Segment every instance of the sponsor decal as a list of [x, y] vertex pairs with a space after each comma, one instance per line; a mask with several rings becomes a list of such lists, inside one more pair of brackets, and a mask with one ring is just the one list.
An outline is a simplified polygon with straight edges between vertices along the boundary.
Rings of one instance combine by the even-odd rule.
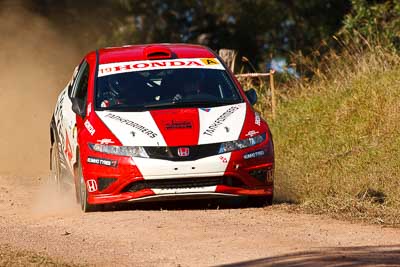
[[88, 157], [87, 159], [87, 163], [101, 165], [111, 167], [116, 167], [118, 163], [117, 160], [113, 160], [101, 158], [92, 157]]
[[219, 157], [219, 158], [223, 163], [227, 163], [228, 162], [226, 157], [222, 156]]
[[101, 139], [96, 141], [98, 142], [98, 143], [106, 145], [111, 144], [112, 144], [115, 142], [110, 139]]
[[92, 180], [88, 180], [86, 183], [88, 192], [94, 192], [98, 190], [97, 183], [95, 180], [91, 179]]
[[199, 68], [224, 69], [224, 68], [217, 58], [191, 58], [189, 59], [158, 60], [135, 61], [104, 64], [100, 64], [98, 72], [98, 77], [114, 74], [121, 73], [148, 70], [162, 69], [185, 68]]
[[248, 159], [250, 159], [260, 157], [265, 155], [265, 151], [263, 150], [257, 150], [259, 151], [254, 151], [246, 154], [242, 157], [247, 160]]
[[167, 130], [180, 129], [191, 129], [192, 127], [192, 123], [189, 121], [176, 121], [172, 120], [171, 122], [166, 123], [165, 127]]
[[84, 124], [84, 125], [88, 131], [92, 136], [95, 134], [95, 130], [93, 126], [92, 125], [89, 120], [86, 120]]
[[207, 112], [208, 112], [212, 109], [210, 108], [200, 108], [200, 110]]
[[61, 144], [64, 151], [66, 150], [65, 144], [66, 144], [65, 140], [65, 136], [62, 134], [60, 133], [66, 132], [62, 123], [64, 118], [63, 109], [64, 100], [67, 92], [65, 89], [61, 95], [60, 95], [57, 106], [56, 107], [55, 113], [54, 113], [57, 130], [59, 134]]
[[151, 188], [151, 189], [156, 195], [171, 194], [177, 194], [192, 193], [211, 192], [215, 192], [217, 186], [213, 185], [215, 186], [192, 187], [188, 188], [169, 188], [165, 189], [155, 188]]
[[258, 134], [260, 132], [253, 130], [249, 131], [246, 135], [246, 136], [251, 137], [252, 137]]
[[91, 111], [91, 107], [92, 105], [90, 102], [87, 107], [87, 116], [89, 116]]
[[72, 156], [72, 151], [68, 135], [67, 131], [65, 135], [66, 137], [66, 142], [65, 149], [64, 151], [67, 156], [67, 157], [69, 161], [70, 162], [71, 162], [73, 155]]
[[203, 133], [203, 134], [207, 135], [212, 136], [216, 129], [230, 116], [237, 110], [240, 108], [237, 106], [232, 106], [216, 119]]
[[256, 111], [255, 116], [255, 124], [258, 126], [260, 126], [261, 122], [261, 120], [260, 116]]
[[204, 59], [199, 59], [206, 65], [215, 65], [220, 63], [214, 58], [202, 58]]
[[130, 126], [138, 131], [139, 131], [145, 134], [151, 138], [155, 138], [157, 135], [157, 134], [146, 127], [137, 123], [121, 117], [110, 113], [104, 116], [117, 121], [118, 121], [123, 124]]
[[179, 149], [178, 147], [177, 153], [178, 151], [178, 156], [183, 157], [188, 157], [190, 153], [190, 151], [188, 147], [180, 147]]

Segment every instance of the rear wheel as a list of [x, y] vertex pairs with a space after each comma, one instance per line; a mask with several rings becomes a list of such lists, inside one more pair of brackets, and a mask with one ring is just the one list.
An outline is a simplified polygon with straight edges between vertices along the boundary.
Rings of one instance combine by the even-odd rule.
[[57, 190], [61, 192], [62, 186], [62, 172], [60, 160], [59, 149], [58, 142], [55, 141], [52, 145], [51, 154], [51, 173], [49, 179], [49, 184], [52, 185], [56, 186]]
[[91, 212], [99, 210], [101, 206], [99, 205], [95, 205], [89, 204], [87, 200], [88, 196], [87, 190], [85, 182], [82, 171], [82, 168], [80, 163], [78, 163], [77, 173], [78, 177], [79, 185], [79, 199], [82, 211], [85, 212]]

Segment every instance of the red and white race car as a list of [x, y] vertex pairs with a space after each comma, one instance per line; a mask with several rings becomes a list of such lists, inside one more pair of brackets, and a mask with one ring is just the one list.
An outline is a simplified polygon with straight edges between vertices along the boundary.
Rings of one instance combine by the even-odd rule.
[[84, 212], [93, 210], [101, 204], [120, 202], [191, 198], [208, 198], [230, 196], [247, 196], [256, 203], [270, 203], [273, 197], [274, 153], [272, 137], [267, 124], [252, 108], [258, 97], [253, 89], [244, 92], [239, 83], [217, 55], [211, 50], [202, 46], [183, 44], [154, 44], [101, 49], [87, 54], [76, 69], [69, 83], [59, 96], [50, 126], [52, 179], [58, 184], [70, 183], [75, 186], [77, 199]]

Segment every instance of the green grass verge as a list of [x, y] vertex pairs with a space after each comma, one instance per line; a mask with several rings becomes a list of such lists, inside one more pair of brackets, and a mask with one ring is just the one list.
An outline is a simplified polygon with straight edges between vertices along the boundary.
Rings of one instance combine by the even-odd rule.
[[[326, 213], [353, 218], [360, 218], [373, 222], [391, 224], [400, 224], [400, 67], [400, 62], [395, 55], [378, 54], [374, 52], [351, 58], [341, 58], [337, 65], [332, 64], [330, 76], [301, 87], [301, 92], [279, 103], [277, 120], [269, 122], [274, 136], [276, 159], [276, 200], [298, 203], [307, 210], [316, 213]], [[351, 61], [346, 70], [342, 68], [346, 61]]]
[[51, 266], [72, 267], [79, 266], [77, 265], [70, 264], [53, 259], [43, 254], [35, 253], [30, 251], [22, 250], [18, 250], [7, 245], [0, 245], [0, 266], [16, 267], [23, 266]]

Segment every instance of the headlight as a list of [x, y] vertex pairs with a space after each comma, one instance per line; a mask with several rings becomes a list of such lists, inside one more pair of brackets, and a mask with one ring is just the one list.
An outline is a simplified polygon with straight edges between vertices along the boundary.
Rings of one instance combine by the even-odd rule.
[[266, 133], [246, 139], [239, 140], [222, 143], [219, 150], [219, 153], [225, 153], [246, 148], [257, 145], [264, 141], [266, 137]]
[[95, 144], [89, 144], [90, 149], [94, 151], [108, 154], [124, 156], [149, 158], [147, 157], [149, 157], [144, 148], [139, 146], [115, 146], [111, 145]]

